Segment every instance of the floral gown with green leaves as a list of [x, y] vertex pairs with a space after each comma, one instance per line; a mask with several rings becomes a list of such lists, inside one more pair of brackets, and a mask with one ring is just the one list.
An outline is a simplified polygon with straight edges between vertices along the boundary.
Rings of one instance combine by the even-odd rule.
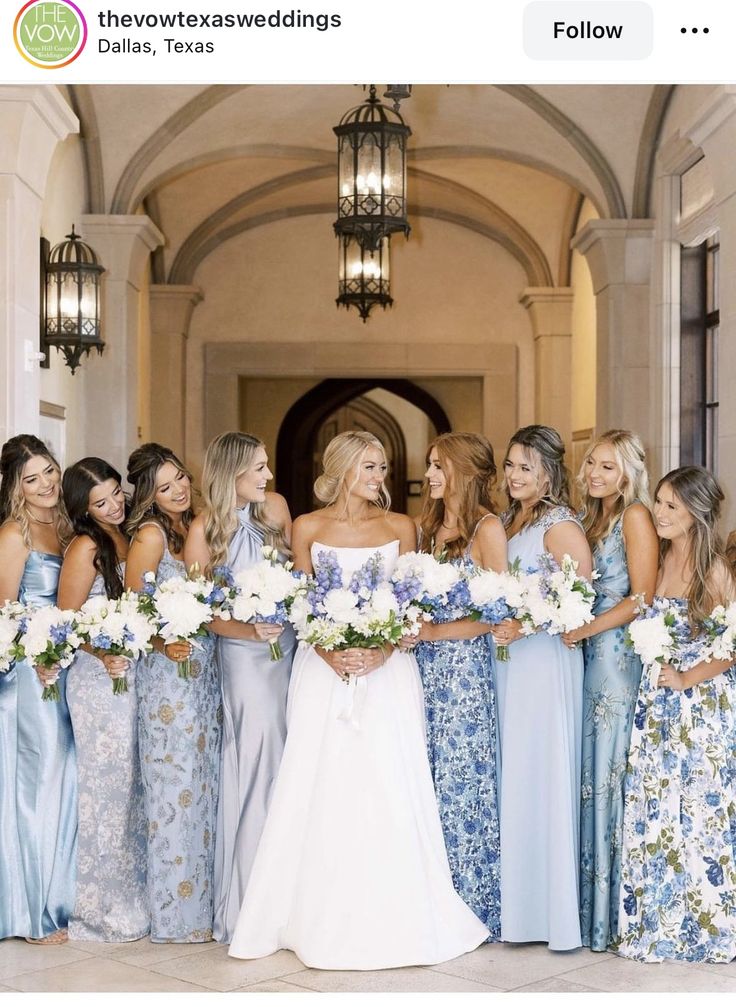
[[736, 691], [732, 669], [683, 692], [654, 687], [646, 670], [642, 678], [635, 713], [625, 784], [623, 840], [617, 940], [613, 946], [620, 955], [650, 962], [672, 959], [697, 962], [728, 962], [736, 957]]

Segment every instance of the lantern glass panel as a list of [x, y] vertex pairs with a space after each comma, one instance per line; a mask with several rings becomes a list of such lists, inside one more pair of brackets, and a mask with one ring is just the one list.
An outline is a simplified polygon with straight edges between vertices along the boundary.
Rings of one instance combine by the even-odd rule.
[[405, 163], [403, 139], [392, 133], [388, 139], [385, 160], [385, 190], [387, 195], [395, 196], [403, 201], [405, 189]]
[[358, 164], [356, 186], [359, 196], [369, 197], [361, 202], [361, 211], [367, 214], [380, 212], [380, 196], [382, 185], [380, 138], [374, 132], [367, 132], [363, 135], [358, 152]]
[[349, 200], [349, 206], [345, 209], [341, 204], [340, 216], [352, 213], [355, 182], [354, 173], [354, 150], [349, 136], [345, 135], [339, 138], [339, 174], [340, 196], [341, 200]]

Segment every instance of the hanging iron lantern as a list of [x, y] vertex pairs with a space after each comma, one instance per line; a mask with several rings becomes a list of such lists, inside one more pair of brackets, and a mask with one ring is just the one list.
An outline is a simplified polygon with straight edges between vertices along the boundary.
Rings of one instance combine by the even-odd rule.
[[376, 86], [371, 84], [369, 99], [345, 114], [334, 131], [338, 139], [338, 218], [334, 225], [337, 236], [352, 235], [365, 247], [376, 252], [383, 238], [400, 231], [408, 237], [410, 228], [407, 218], [406, 179], [406, 143], [411, 131], [397, 111], [381, 103], [376, 96]]
[[339, 295], [336, 300], [338, 306], [350, 307], [355, 306], [364, 322], [375, 305], [380, 304], [384, 309], [393, 303], [390, 293], [390, 279], [389, 256], [390, 238], [383, 238], [376, 251], [364, 247], [351, 235], [344, 235], [339, 240]]
[[48, 347], [56, 346], [62, 353], [73, 374], [80, 363], [82, 354], [88, 354], [93, 348], [102, 353], [104, 346], [100, 333], [100, 276], [105, 271], [93, 250], [77, 235], [72, 227], [71, 234], [49, 251], [49, 242], [42, 238], [42, 280], [41, 349], [48, 354]]

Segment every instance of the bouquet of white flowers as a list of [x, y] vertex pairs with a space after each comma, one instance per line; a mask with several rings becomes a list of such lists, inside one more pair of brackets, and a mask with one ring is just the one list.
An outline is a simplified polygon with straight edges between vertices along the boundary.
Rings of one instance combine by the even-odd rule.
[[8, 671], [15, 659], [15, 651], [14, 646], [22, 629], [22, 617], [25, 612], [25, 608], [20, 602], [7, 602], [0, 609], [0, 674]]
[[399, 603], [384, 573], [383, 558], [378, 550], [352, 576], [347, 587], [343, 587], [343, 575], [334, 550], [327, 550], [319, 553], [314, 575], [309, 581], [303, 601], [293, 607], [291, 615], [299, 639], [328, 651], [353, 647], [378, 648], [388, 643], [396, 644], [408, 630], [409, 615], [406, 607]]
[[467, 590], [464, 571], [454, 563], [443, 561], [428, 553], [408, 552], [399, 557], [391, 576], [393, 590], [400, 607], [412, 620], [415, 613], [426, 621], [445, 622], [464, 617], [467, 604]]
[[69, 610], [62, 610], [55, 606], [44, 606], [26, 611], [25, 624], [13, 649], [13, 656], [18, 660], [24, 660], [36, 667], [55, 671], [55, 677], [44, 687], [42, 695], [43, 700], [59, 701], [61, 697], [58, 685], [58, 679], [61, 669], [69, 666], [83, 641], [77, 631], [77, 613]]
[[565, 553], [559, 566], [550, 554], [543, 554], [540, 558], [540, 570], [523, 575], [524, 601], [517, 615], [527, 631], [543, 630], [552, 636], [572, 631], [594, 620], [592, 609], [596, 596], [590, 582], [577, 575], [578, 563]]
[[704, 622], [704, 631], [708, 641], [710, 656], [718, 660], [733, 660], [736, 655], [736, 601], [727, 606], [717, 606]]
[[[492, 570], [480, 570], [468, 577], [468, 588], [471, 606], [469, 617], [495, 626], [508, 618], [515, 618], [524, 605], [527, 591], [525, 579], [521, 576], [518, 563], [510, 571], [499, 573]], [[496, 645], [496, 656], [499, 661], [509, 661], [509, 645]]]
[[[194, 644], [196, 638], [205, 634], [207, 625], [217, 615], [223, 619], [223, 614], [208, 599], [212, 596], [213, 582], [195, 574], [188, 577], [172, 577], [157, 586], [154, 572], [148, 571], [144, 576], [144, 586], [141, 598], [141, 606], [143, 611], [157, 620], [157, 633], [166, 643], [185, 642]], [[188, 680], [190, 673], [190, 658], [178, 662], [178, 676]]]
[[[116, 655], [135, 660], [152, 649], [151, 639], [158, 633], [158, 625], [154, 616], [143, 611], [139, 595], [132, 591], [126, 591], [119, 599], [113, 600], [102, 597], [94, 597], [85, 602], [79, 614], [78, 631], [84, 642], [95, 648]], [[113, 695], [121, 695], [128, 691], [127, 676], [123, 675], [113, 680]]]
[[[289, 620], [291, 611], [297, 599], [306, 597], [308, 580], [305, 574], [294, 571], [292, 562], [282, 563], [277, 549], [266, 545], [262, 549], [264, 560], [234, 575], [234, 581], [237, 593], [232, 605], [232, 617], [243, 622], [253, 621], [282, 624]], [[269, 643], [271, 660], [276, 661], [281, 659], [283, 655], [279, 642], [275, 640]]]
[[679, 599], [655, 597], [651, 606], [644, 608], [640, 616], [629, 625], [627, 632], [627, 642], [634, 650], [648, 670], [650, 684], [656, 688], [661, 664], [670, 664], [684, 670], [701, 660], [710, 660], [710, 649], [707, 638], [694, 638], [687, 614]]

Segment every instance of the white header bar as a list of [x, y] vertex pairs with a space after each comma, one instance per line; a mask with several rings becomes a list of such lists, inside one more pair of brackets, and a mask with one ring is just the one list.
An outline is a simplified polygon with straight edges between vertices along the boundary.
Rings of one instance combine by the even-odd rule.
[[573, 82], [733, 82], [736, 10], [722, 0], [566, 0], [426, 0], [416, 5], [403, 0], [299, 0], [295, 4], [273, 0], [108, 0], [102, 3], [85, 0], [3, 0], [0, 16], [0, 83], [214, 83], [251, 82], [255, 83], [407, 81], [412, 83]]

